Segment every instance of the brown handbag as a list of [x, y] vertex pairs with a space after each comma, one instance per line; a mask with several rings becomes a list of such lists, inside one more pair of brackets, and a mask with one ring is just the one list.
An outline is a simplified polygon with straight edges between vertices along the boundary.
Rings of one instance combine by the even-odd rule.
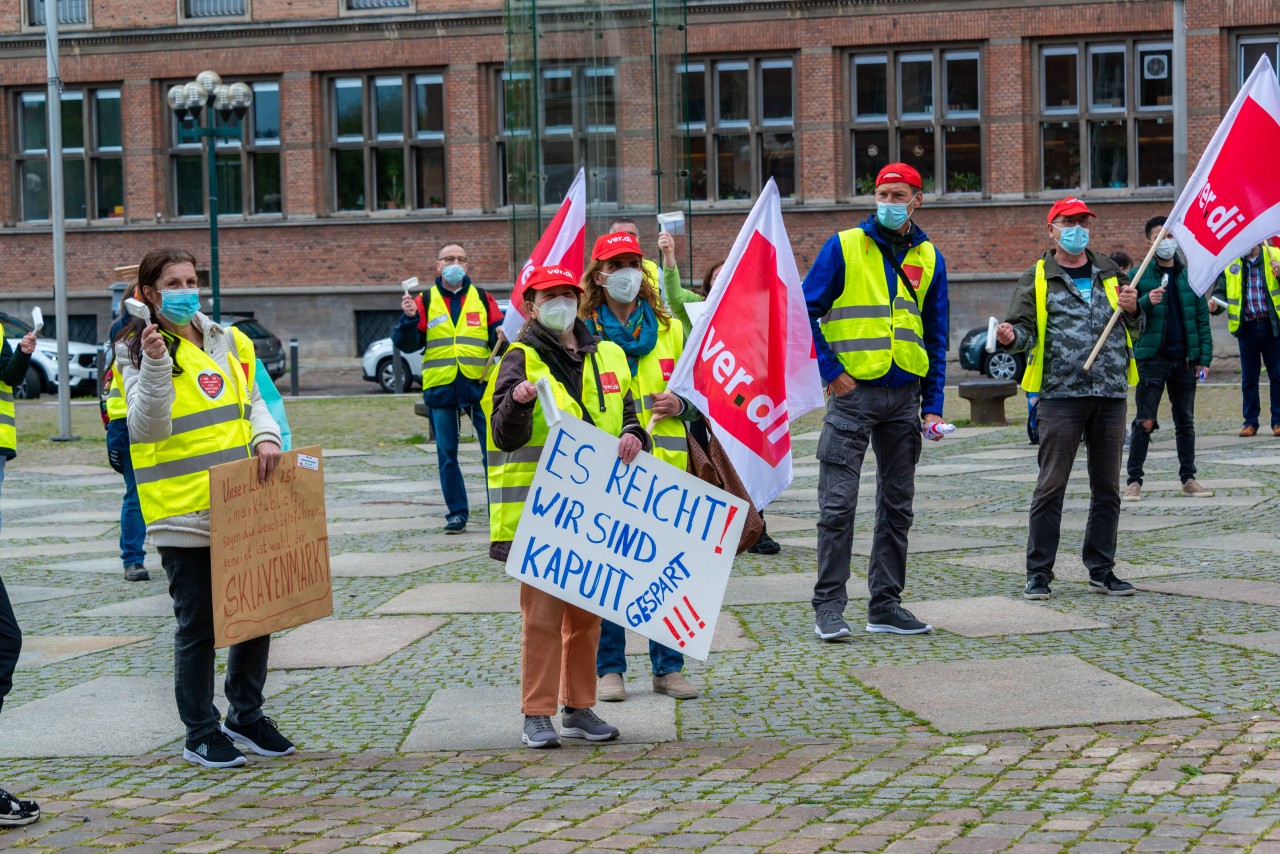
[[739, 543], [735, 554], [741, 554], [753, 546], [764, 529], [764, 522], [751, 501], [743, 484], [727, 454], [710, 429], [706, 429], [707, 446], [705, 450], [686, 425], [689, 451], [689, 472], [705, 482], [716, 486], [745, 501], [747, 506], [747, 513]]

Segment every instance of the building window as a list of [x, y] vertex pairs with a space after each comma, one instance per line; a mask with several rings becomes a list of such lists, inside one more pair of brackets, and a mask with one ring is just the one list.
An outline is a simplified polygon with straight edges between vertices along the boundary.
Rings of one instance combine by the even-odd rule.
[[1237, 75], [1237, 86], [1241, 88], [1263, 55], [1267, 57], [1280, 75], [1280, 36], [1274, 34], [1256, 35], [1239, 37], [1237, 59], [1238, 64]]
[[1172, 44], [1129, 40], [1109, 43], [1080, 43], [1042, 47], [1039, 68], [1042, 188], [1046, 191], [1086, 189], [1121, 189], [1173, 186], [1173, 157]]
[[676, 76], [679, 130], [687, 132], [689, 149], [689, 194], [694, 201], [753, 199], [772, 177], [782, 198], [794, 198], [796, 186], [793, 61], [788, 58], [764, 58], [760, 59], [707, 59], [692, 61], [678, 67]]
[[184, 17], [188, 19], [198, 19], [228, 17], [244, 17], [247, 13], [247, 0], [183, 0], [183, 7]]
[[616, 70], [609, 66], [559, 66], [542, 68], [536, 86], [530, 72], [501, 72], [498, 83], [499, 115], [498, 169], [501, 205], [533, 204], [535, 192], [541, 192], [541, 202], [552, 205], [562, 200], [580, 167], [587, 167], [587, 196], [596, 202], [618, 202], [618, 169], [616, 127]]
[[[65, 217], [72, 220], [115, 219], [124, 217], [121, 102], [119, 89], [64, 90], [60, 99]], [[46, 95], [45, 91], [26, 91], [17, 94], [17, 174], [20, 218], [25, 221], [44, 221], [50, 218]]]
[[[75, 26], [88, 24], [89, 0], [57, 0], [58, 18], [59, 25]], [[27, 0], [28, 25], [44, 27], [45, 23], [45, 0]]]
[[388, 9], [401, 8], [410, 8], [411, 4], [410, 0], [345, 0], [345, 5], [348, 10], [355, 11]]
[[[270, 215], [282, 213], [281, 130], [279, 84], [273, 81], [250, 82], [253, 93], [252, 105], [240, 124], [240, 138], [217, 138], [215, 147], [217, 191], [219, 215]], [[174, 214], [179, 217], [207, 217], [207, 177], [206, 144], [199, 140], [182, 140], [178, 120], [169, 112], [171, 133], [171, 173], [174, 190], [172, 202]], [[211, 113], [215, 126], [223, 126], [223, 121], [216, 111]]]
[[862, 53], [851, 56], [850, 66], [852, 175], [854, 195], [872, 195], [878, 170], [890, 162], [907, 162], [920, 172], [924, 192], [975, 193], [983, 190], [983, 173], [981, 131], [981, 58], [978, 50], [961, 48]]
[[338, 78], [331, 81], [331, 150], [333, 209], [340, 212], [359, 212], [407, 209], [437, 209], [445, 207], [444, 109], [443, 76], [435, 73]]

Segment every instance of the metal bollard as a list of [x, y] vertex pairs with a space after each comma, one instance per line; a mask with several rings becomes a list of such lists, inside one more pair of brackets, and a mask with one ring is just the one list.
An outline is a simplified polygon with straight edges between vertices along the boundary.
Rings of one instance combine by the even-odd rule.
[[99, 343], [97, 347], [96, 358], [96, 370], [95, 377], [100, 389], [106, 368], [107, 358], [107, 344]]
[[406, 390], [405, 384], [404, 365], [400, 352], [393, 347], [392, 354], [393, 382], [393, 394], [399, 394]]
[[291, 338], [289, 342], [290, 352], [289, 363], [290, 361], [290, 393], [293, 398], [299, 396], [299, 378], [298, 357], [299, 343], [297, 338]]

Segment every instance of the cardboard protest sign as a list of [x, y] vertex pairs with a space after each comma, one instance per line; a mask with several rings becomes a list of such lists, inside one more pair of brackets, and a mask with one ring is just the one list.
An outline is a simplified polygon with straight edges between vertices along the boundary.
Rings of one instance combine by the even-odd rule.
[[284, 453], [269, 482], [259, 482], [257, 457], [210, 468], [210, 519], [215, 649], [327, 617], [333, 612], [321, 447], [315, 446]]
[[619, 439], [564, 412], [559, 422], [550, 428], [512, 545], [505, 571], [512, 577], [699, 660], [706, 660], [746, 514], [747, 502], [643, 452], [628, 466], [617, 457]]

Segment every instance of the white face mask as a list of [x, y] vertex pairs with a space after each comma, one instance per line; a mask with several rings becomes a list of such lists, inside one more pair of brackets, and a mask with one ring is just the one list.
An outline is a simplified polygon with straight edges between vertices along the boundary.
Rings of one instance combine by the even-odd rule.
[[557, 333], [563, 333], [572, 327], [578, 313], [578, 302], [576, 298], [569, 296], [560, 296], [551, 299], [537, 307], [537, 320], [548, 329]]
[[605, 286], [610, 296], [618, 302], [624, 304], [628, 304], [634, 301], [639, 293], [643, 282], [643, 274], [639, 269], [628, 267], [614, 271], [607, 277]]
[[1177, 243], [1175, 239], [1167, 238], [1162, 240], [1157, 244], [1155, 252], [1156, 256], [1163, 260], [1167, 260], [1171, 259], [1175, 256], [1177, 249]]

